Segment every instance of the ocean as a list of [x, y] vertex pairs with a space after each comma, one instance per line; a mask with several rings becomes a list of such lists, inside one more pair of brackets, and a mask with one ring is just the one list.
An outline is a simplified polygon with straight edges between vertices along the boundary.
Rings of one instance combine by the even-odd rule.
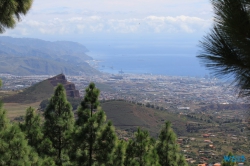
[[145, 74], [176, 76], [204, 77], [209, 75], [210, 72], [203, 66], [200, 63], [199, 59], [195, 55], [181, 54], [150, 54], [118, 54], [114, 55], [95, 53], [90, 52], [89, 55], [95, 60], [90, 63], [96, 68], [102, 72], [110, 73], [115, 74], [122, 73]]

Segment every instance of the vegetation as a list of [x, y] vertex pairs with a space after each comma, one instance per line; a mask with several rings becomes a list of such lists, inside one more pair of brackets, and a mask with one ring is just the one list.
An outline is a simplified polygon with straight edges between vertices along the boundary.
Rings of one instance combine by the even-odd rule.
[[5, 30], [5, 28], [14, 28], [16, 22], [21, 20], [21, 15], [23, 15], [27, 14], [27, 13], [30, 8], [32, 4], [33, 0], [16, 0], [10, 1], [6, 0], [2, 0], [0, 3], [0, 33], [3, 33]]
[[23, 90], [22, 92], [12, 95], [5, 97], [2, 99], [4, 103], [23, 103], [27, 104], [37, 102], [41, 102], [41, 100], [43, 100], [47, 99], [51, 96], [54, 89], [53, 85], [47, 80], [40, 82], [28, 88]]
[[[149, 131], [150, 135], [156, 138], [162, 125], [164, 124], [164, 121], [172, 121], [174, 130], [179, 136], [183, 136], [188, 134], [185, 129], [187, 120], [181, 118], [172, 113], [165, 111], [156, 109], [148, 108], [140, 103], [135, 104], [124, 100], [111, 100], [109, 101], [100, 101], [100, 106], [107, 116], [107, 119], [111, 121], [118, 129], [124, 130], [130, 133], [136, 132], [139, 125], [141, 128]], [[78, 104], [81, 102], [80, 99], [68, 97], [68, 101], [72, 104], [73, 110], [77, 110], [80, 105]], [[50, 100], [46, 99], [41, 102], [39, 108], [40, 106], [41, 111], [45, 110]]]
[[[55, 90], [54, 94], [51, 98], [49, 104], [44, 113], [44, 115], [45, 121], [43, 126], [44, 138], [46, 140], [50, 143], [53, 148], [53, 152], [52, 155], [57, 165], [64, 165], [68, 162], [67, 153], [69, 148], [72, 141], [72, 137], [71, 136], [73, 132], [74, 122], [74, 118], [71, 105], [70, 104], [67, 100], [66, 97], [66, 93], [64, 88], [63, 85], [59, 84]], [[51, 156], [51, 151], [50, 153], [44, 152], [44, 153]]]
[[42, 159], [39, 159], [37, 153], [33, 151], [33, 149], [29, 146], [27, 141], [25, 138], [25, 134], [22, 132], [17, 124], [11, 124], [7, 118], [6, 120], [6, 111], [2, 108], [2, 104], [0, 104], [0, 165], [15, 165], [19, 166], [24, 165], [37, 165], [42, 162]]
[[101, 103], [101, 105], [106, 114], [108, 119], [112, 121], [114, 125], [115, 126], [122, 130], [124, 130], [128, 132], [132, 132], [132, 133], [137, 131], [137, 127], [139, 126], [143, 129], [149, 131], [150, 135], [156, 138], [157, 138], [158, 135], [162, 125], [164, 125], [165, 120], [166, 121], [171, 121], [173, 124], [173, 128], [177, 135], [180, 136], [188, 135], [188, 133], [185, 128], [186, 128], [186, 126], [187, 120], [184, 119], [177, 115], [176, 114], [161, 110], [150, 108], [147, 107], [138, 103], [137, 104], [129, 102], [123, 100], [117, 101], [119, 100], [113, 101], [106, 101]]
[[177, 138], [174, 132], [172, 131], [170, 122], [166, 122], [164, 127], [161, 131], [159, 136], [159, 140], [156, 146], [157, 153], [159, 157], [160, 161], [159, 159], [161, 165], [177, 165], [175, 166], [184, 165], [182, 166], [186, 165], [184, 158], [178, 153], [179, 149], [177, 142], [176, 144]]
[[165, 144], [162, 144], [162, 138], [167, 138], [169, 133], [174, 135], [169, 123], [167, 130], [163, 128], [158, 141], [151, 138], [148, 132], [139, 128], [132, 138], [126, 141], [117, 138], [113, 124], [110, 121], [106, 122], [106, 117], [105, 113], [101, 108], [98, 101], [99, 91], [92, 82], [86, 90], [86, 94], [78, 109], [76, 122], [74, 119], [72, 108], [66, 97], [63, 85], [58, 85], [54, 92], [44, 113], [44, 119], [43, 121], [33, 108], [29, 107], [26, 112], [24, 123], [9, 122], [6, 118], [6, 113], [0, 104], [0, 165], [84, 165], [88, 166], [97, 165], [105, 165], [109, 166], [116, 165], [128, 165], [149, 166], [154, 165], [156, 166], [165, 165], [161, 160], [160, 156], [163, 151], [170, 155], [172, 160], [171, 164], [182, 166], [186, 165], [186, 161], [181, 159], [175, 136], [169, 140], [169, 147], [175, 148], [165, 148], [168, 144], [164, 139]]
[[250, 1], [248, 0], [211, 0], [215, 14], [214, 19], [214, 26], [211, 32], [201, 41], [202, 53], [198, 56], [206, 66], [210, 69], [214, 70], [215, 74], [221, 76], [233, 76], [235, 82], [237, 86], [241, 88], [240, 95], [250, 95], [250, 65], [249, 61], [250, 57], [250, 40], [249, 42], [250, 34], [250, 13], [249, 9]]

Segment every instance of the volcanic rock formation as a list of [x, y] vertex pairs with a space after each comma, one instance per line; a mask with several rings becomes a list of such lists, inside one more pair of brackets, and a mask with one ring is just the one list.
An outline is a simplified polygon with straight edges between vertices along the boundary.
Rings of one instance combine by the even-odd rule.
[[64, 87], [66, 91], [67, 96], [70, 97], [74, 98], [78, 98], [80, 97], [79, 92], [80, 91], [76, 90], [75, 85], [74, 83], [68, 82], [64, 74], [60, 74], [56, 76], [48, 79], [48, 80], [53, 86], [57, 86], [58, 84], [62, 84]]

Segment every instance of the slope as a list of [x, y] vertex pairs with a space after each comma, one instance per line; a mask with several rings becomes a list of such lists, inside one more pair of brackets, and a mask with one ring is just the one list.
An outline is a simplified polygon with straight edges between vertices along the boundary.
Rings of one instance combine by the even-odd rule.
[[21, 38], [14, 38], [2, 36], [0, 39], [0, 73], [4, 73], [16, 75], [54, 75], [63, 72], [70, 75], [91, 74], [100, 74], [100, 72], [90, 66], [86, 61], [93, 59], [87, 55], [86, 56], [87, 49], [82, 45], [78, 43], [62, 41], [54, 42], [45, 41], [37, 39]]
[[101, 104], [102, 108], [105, 112], [107, 116], [107, 119], [112, 121], [114, 125], [122, 130], [130, 131], [134, 131], [139, 127], [146, 129], [150, 132], [152, 136], [157, 136], [161, 128], [165, 121], [171, 121], [173, 125], [173, 128], [177, 134], [177, 135], [182, 136], [187, 135], [186, 129], [186, 125], [187, 121], [181, 117], [176, 114], [172, 114], [165, 111], [156, 110], [156, 109], [149, 108], [124, 101], [109, 101]]
[[21, 92], [17, 94], [11, 95], [7, 97], [5, 97], [1, 100], [5, 103], [23, 103], [21, 104], [28, 103], [34, 103], [46, 99], [50, 98], [53, 93], [54, 88], [52, 84], [47, 80], [45, 80], [43, 81], [38, 83], [26, 89], [25, 89]]

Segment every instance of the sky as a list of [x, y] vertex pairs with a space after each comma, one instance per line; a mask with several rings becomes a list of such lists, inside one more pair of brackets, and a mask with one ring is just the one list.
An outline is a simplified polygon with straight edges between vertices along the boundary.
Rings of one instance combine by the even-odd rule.
[[209, 0], [190, 0], [186, 1], [180, 0], [76, 0], [72, 1], [66, 0], [34, 0], [33, 6], [27, 15], [22, 17], [22, 21], [18, 23], [14, 29], [10, 29], [1, 35], [23, 38], [37, 38], [50, 41], [65, 40], [78, 42], [86, 46], [91, 52], [106, 52], [151, 53], [159, 53], [182, 54], [184, 53], [193, 54], [197, 53], [197, 46], [202, 38], [209, 30], [212, 26], [213, 22], [213, 14], [212, 7]]

